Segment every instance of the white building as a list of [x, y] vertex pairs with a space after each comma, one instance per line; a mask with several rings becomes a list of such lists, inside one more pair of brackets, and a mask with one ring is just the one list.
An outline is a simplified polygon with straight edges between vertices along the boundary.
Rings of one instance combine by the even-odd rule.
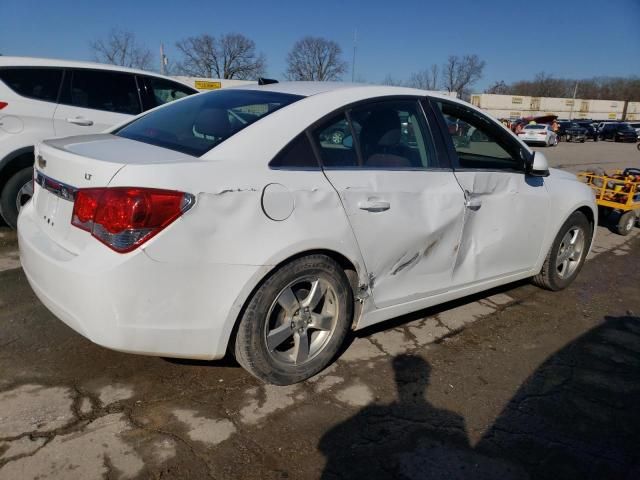
[[[622, 120], [625, 102], [620, 100], [598, 100], [525, 96], [486, 94], [472, 94], [471, 103], [497, 118], [515, 119], [524, 117], [546, 115], [556, 115], [561, 119], [578, 119], [582, 118], [598, 120]], [[627, 107], [626, 120], [635, 120], [640, 119], [640, 102], [629, 102]]]

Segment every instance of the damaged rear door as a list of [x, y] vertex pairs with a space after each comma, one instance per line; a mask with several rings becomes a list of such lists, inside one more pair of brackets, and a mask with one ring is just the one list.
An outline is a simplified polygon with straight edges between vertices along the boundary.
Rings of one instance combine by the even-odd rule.
[[339, 194], [362, 253], [369, 276], [369, 287], [376, 305], [380, 308], [419, 299], [451, 288], [451, 279], [462, 229], [464, 213], [464, 195], [450, 168], [439, 163], [438, 153], [443, 147], [440, 137], [435, 144], [424, 113], [418, 99], [404, 97], [400, 99], [370, 101], [349, 109], [322, 123], [313, 133], [326, 176]]
[[543, 178], [526, 176], [524, 148], [510, 133], [488, 117], [464, 105], [443, 100], [436, 100], [434, 108], [435, 113], [441, 112], [440, 124], [446, 138], [456, 177], [464, 191], [466, 204], [464, 226], [460, 248], [453, 274], [454, 283], [460, 286], [523, 273], [532, 269], [540, 257], [550, 208], [548, 195]]

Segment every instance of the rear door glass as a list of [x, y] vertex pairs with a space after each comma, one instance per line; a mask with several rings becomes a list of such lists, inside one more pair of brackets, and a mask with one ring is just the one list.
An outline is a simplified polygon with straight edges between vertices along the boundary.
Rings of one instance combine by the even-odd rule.
[[63, 69], [55, 68], [6, 68], [0, 70], [0, 79], [15, 92], [22, 96], [39, 100], [51, 102], [56, 102], [62, 78]]
[[141, 113], [141, 106], [134, 74], [96, 70], [68, 70], [72, 81], [66, 82], [59, 102], [78, 107], [132, 115]]

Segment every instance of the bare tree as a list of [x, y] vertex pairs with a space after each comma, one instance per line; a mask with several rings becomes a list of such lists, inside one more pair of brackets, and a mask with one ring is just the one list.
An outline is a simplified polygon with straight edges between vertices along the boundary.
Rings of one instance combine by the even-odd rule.
[[389, 75], [388, 73], [382, 81], [382, 85], [393, 86], [404, 86], [404, 82], [394, 77], [390, 74]]
[[449, 56], [448, 61], [442, 66], [443, 76], [443, 88], [450, 92], [457, 92], [461, 98], [468, 98], [470, 93], [469, 88], [482, 78], [483, 71], [486, 63], [474, 54], [461, 57], [454, 55]]
[[432, 64], [429, 68], [412, 74], [409, 80], [408, 85], [411, 87], [426, 90], [437, 90], [438, 86], [439, 74], [439, 70], [437, 64]]
[[116, 65], [134, 68], [147, 69], [151, 69], [152, 59], [152, 55], [149, 49], [136, 41], [135, 34], [129, 31], [113, 29], [109, 32], [106, 38], [97, 40], [90, 43], [90, 48], [96, 61]]
[[296, 42], [287, 56], [287, 65], [286, 77], [290, 80], [304, 80], [327, 81], [339, 80], [342, 74], [347, 71], [348, 65], [342, 58], [342, 48], [334, 41], [319, 37], [315, 37], [307, 36]]
[[494, 82], [490, 87], [486, 88], [484, 93], [491, 94], [508, 94], [510, 93], [510, 89], [508, 85], [502, 80]]
[[264, 54], [256, 52], [255, 42], [242, 34], [230, 33], [217, 38], [207, 34], [191, 37], [177, 42], [176, 46], [184, 58], [176, 66], [176, 71], [186, 75], [204, 77], [228, 79], [255, 79], [263, 75], [266, 69], [266, 59]]

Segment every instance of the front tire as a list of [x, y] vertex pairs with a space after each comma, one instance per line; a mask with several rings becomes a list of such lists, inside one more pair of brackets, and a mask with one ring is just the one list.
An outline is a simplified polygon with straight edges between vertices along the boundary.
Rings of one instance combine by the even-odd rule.
[[0, 211], [4, 219], [9, 226], [14, 229], [16, 228], [18, 215], [20, 209], [33, 195], [33, 167], [27, 167], [14, 174], [6, 183], [0, 195]]
[[350, 327], [353, 313], [353, 293], [344, 271], [336, 261], [324, 255], [308, 255], [294, 260], [276, 270], [254, 293], [241, 317], [235, 340], [234, 350], [236, 361], [250, 373], [264, 382], [279, 385], [288, 385], [308, 379], [323, 369], [334, 359]]
[[584, 264], [589, 249], [592, 236], [592, 227], [583, 212], [574, 212], [561, 227], [547, 255], [540, 273], [533, 277], [533, 283], [542, 288], [553, 291], [557, 291], [565, 288], [573, 282]]

